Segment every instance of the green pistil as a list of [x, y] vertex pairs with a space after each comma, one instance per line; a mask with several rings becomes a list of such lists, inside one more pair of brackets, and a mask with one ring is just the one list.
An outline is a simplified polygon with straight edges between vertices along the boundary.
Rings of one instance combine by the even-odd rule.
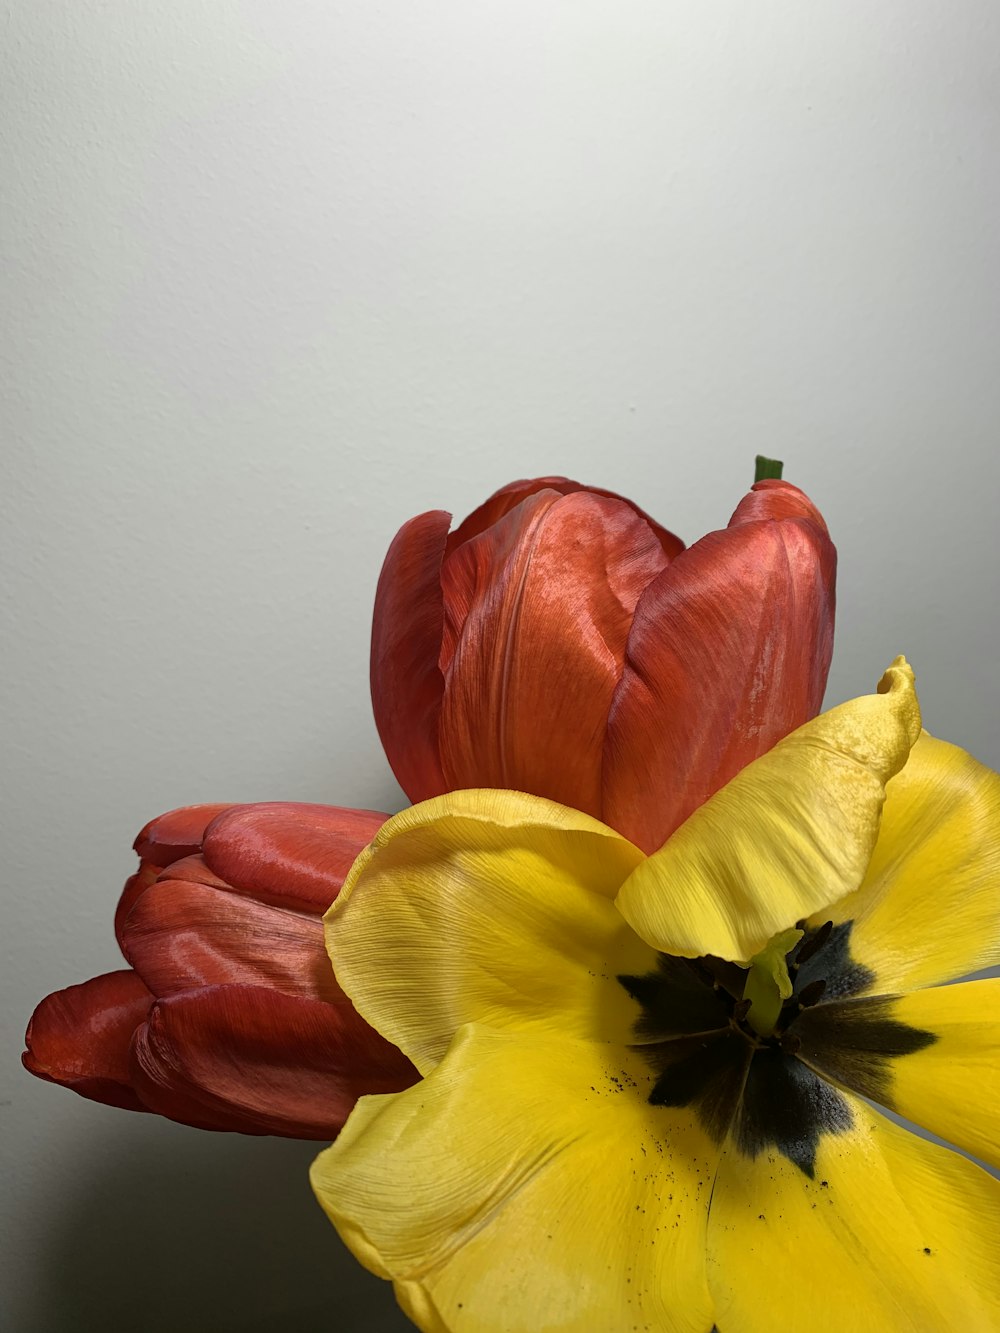
[[767, 479], [782, 479], [783, 461], [771, 459], [761, 455], [756, 455], [755, 482]]
[[793, 986], [788, 970], [787, 956], [803, 936], [803, 930], [796, 928], [790, 928], [773, 937], [763, 949], [751, 959], [742, 999], [751, 1001], [746, 1020], [761, 1038], [773, 1035], [784, 1001], [792, 996]]

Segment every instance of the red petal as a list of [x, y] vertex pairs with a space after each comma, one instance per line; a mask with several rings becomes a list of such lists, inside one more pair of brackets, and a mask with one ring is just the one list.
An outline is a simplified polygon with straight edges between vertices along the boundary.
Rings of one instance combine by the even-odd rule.
[[275, 802], [230, 807], [211, 824], [204, 837], [204, 858], [210, 869], [235, 890], [253, 896], [261, 902], [321, 915], [334, 900], [352, 863], [388, 817], [385, 813], [314, 804]]
[[336, 1003], [344, 999], [325, 948], [322, 921], [318, 915], [264, 904], [252, 897], [191, 882], [160, 880], [142, 895], [125, 923], [123, 945], [126, 957], [156, 997], [163, 997], [204, 986], [232, 984], [272, 987], [287, 993]]
[[775, 479], [766, 479], [754, 484], [749, 492], [741, 501], [730, 520], [729, 528], [744, 522], [763, 520], [804, 519], [816, 526], [824, 536], [829, 536], [827, 526], [819, 511], [804, 492], [790, 483]]
[[120, 948], [127, 959], [123, 936], [124, 924], [137, 900], [156, 879], [158, 874], [157, 868], [149, 863], [142, 863], [139, 870], [127, 879], [117, 905], [114, 918], [114, 930]]
[[133, 1051], [133, 1079], [147, 1106], [171, 1118], [251, 1133], [315, 1139], [335, 1138], [359, 1095], [399, 1091], [416, 1081], [416, 1072], [404, 1056], [364, 1023], [350, 1005], [327, 1005], [250, 987], [226, 986], [191, 992], [156, 1003], [147, 1024], [136, 1035]]
[[171, 811], [149, 822], [141, 831], [135, 841], [134, 847], [140, 858], [162, 868], [181, 858], [201, 850], [202, 837], [207, 826], [215, 817], [229, 807], [228, 802], [188, 806]]
[[629, 504], [581, 489], [563, 497], [550, 489], [529, 497], [494, 525], [456, 550], [446, 561], [441, 574], [447, 612], [441, 662], [447, 677], [441, 719], [441, 761], [448, 787], [492, 786], [530, 791], [595, 814], [600, 812], [602, 747], [609, 706], [623, 666], [626, 639], [637, 598], [669, 561], [657, 536]]
[[444, 683], [439, 666], [443, 619], [440, 572], [451, 515], [434, 510], [411, 520], [402, 527], [389, 548], [377, 586], [373, 618], [370, 672], [372, 700], [376, 724], [387, 758], [400, 785], [413, 802], [445, 791], [438, 755], [438, 722]]
[[162, 870], [156, 877], [160, 880], [182, 880], [187, 882], [201, 884], [211, 887], [226, 889], [231, 887], [209, 868], [203, 855], [198, 854], [183, 858]]
[[446, 546], [446, 556], [497, 522], [525, 499], [544, 490], [552, 490], [562, 495], [583, 491], [621, 501], [647, 522], [657, 536], [666, 555], [672, 559], [684, 549], [684, 542], [659, 525], [631, 501], [614, 493], [600, 488], [585, 486], [568, 478], [556, 476], [514, 481], [499, 489], [474, 511], [449, 535]]
[[154, 998], [134, 972], [124, 970], [105, 974], [51, 994], [38, 1005], [28, 1025], [22, 1062], [27, 1069], [38, 1077], [60, 1084], [90, 1099], [132, 1110], [146, 1109], [131, 1087], [129, 1050], [134, 1030], [144, 1022]]
[[584, 488], [570, 479], [559, 476], [538, 478], [516, 480], [498, 489], [484, 502], [470, 513], [466, 519], [449, 535], [446, 546], [446, 556], [497, 523], [508, 513], [530, 497], [544, 491], [550, 490], [561, 496]]
[[799, 514], [808, 500], [783, 482], [741, 504], [728, 530], [709, 534], [677, 559], [648, 589], [639, 602], [628, 644], [626, 668], [612, 706], [605, 754], [603, 819], [647, 851], [655, 850], [686, 817], [743, 767], [820, 710], [833, 641], [835, 552], [822, 521], [812, 517], [750, 518], [748, 514]]

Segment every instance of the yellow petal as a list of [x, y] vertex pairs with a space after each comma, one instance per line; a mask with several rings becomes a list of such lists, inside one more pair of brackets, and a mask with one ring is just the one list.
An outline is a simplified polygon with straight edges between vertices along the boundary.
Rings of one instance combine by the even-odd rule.
[[885, 993], [931, 985], [1000, 963], [1000, 777], [959, 748], [922, 733], [902, 771], [888, 783], [881, 831], [862, 887], [821, 916], [840, 922], [851, 920], [851, 953], [872, 972], [869, 988]]
[[831, 1080], [885, 1106], [991, 1164], [1000, 1167], [1000, 980], [993, 979], [925, 989], [904, 996], [863, 998], [819, 1005], [803, 1013], [794, 1024], [799, 1058]]
[[892, 1014], [901, 1021], [934, 1034], [935, 1042], [895, 1064], [891, 1104], [900, 1114], [1000, 1169], [1000, 978], [921, 990], [895, 1000]]
[[850, 1129], [821, 1136], [812, 1180], [784, 1156], [764, 1150], [751, 1160], [732, 1144], [725, 1150], [712, 1199], [709, 1228], [709, 1278], [719, 1329], [750, 1333], [782, 1333], [803, 1329], [816, 1333], [947, 1333], [1000, 1328], [1000, 1183], [967, 1159], [897, 1126], [849, 1095]]
[[395, 1281], [399, 1303], [420, 1329], [474, 1333], [534, 1330], [587, 1333], [638, 1328], [664, 1333], [707, 1333], [713, 1321], [704, 1272], [708, 1204], [717, 1153], [688, 1111], [648, 1105], [652, 1075], [633, 1051], [549, 1037], [465, 1028], [444, 1060], [424, 1082], [397, 1096], [362, 1099], [336, 1143], [318, 1157], [312, 1172], [313, 1188], [345, 1242], [370, 1269]]
[[887, 780], [901, 769], [919, 733], [920, 721], [912, 670], [898, 657], [882, 678], [877, 693], [849, 701], [808, 722], [746, 768], [683, 824], [661, 849], [643, 862], [624, 884], [616, 905], [638, 934], [660, 951], [688, 956], [707, 954], [745, 962], [764, 948], [771, 936], [855, 889], [862, 881], [875, 844]]
[[326, 919], [327, 945], [339, 981], [362, 1015], [407, 1054], [424, 1074], [441, 1058], [458, 1027], [473, 1021], [496, 1027], [532, 1027], [568, 1036], [629, 1042], [639, 1010], [616, 976], [654, 971], [656, 954], [633, 934], [613, 906], [613, 895], [642, 856], [630, 843], [594, 819], [545, 800], [516, 793], [483, 790], [454, 793], [408, 809], [387, 822], [356, 862]]

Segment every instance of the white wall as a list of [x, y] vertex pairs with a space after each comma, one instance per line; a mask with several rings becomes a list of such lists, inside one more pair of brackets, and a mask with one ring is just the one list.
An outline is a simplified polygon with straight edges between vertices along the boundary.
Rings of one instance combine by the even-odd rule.
[[19, 1071], [20, 1033], [44, 992], [117, 965], [110, 917], [137, 827], [160, 810], [200, 799], [304, 798], [389, 806], [400, 799], [379, 749], [366, 694], [368, 615], [381, 556], [397, 524], [426, 506], [468, 507], [515, 475], [560, 471], [630, 494], [689, 539], [725, 522], [749, 479], [756, 451], [775, 455], [824, 508], [842, 552], [840, 631], [830, 699], [868, 690], [898, 650], [917, 665], [928, 726], [1000, 767], [995, 685], [1000, 306], [997, 226], [1000, 15], [988, 0], [826, 0], [778, 2], [339, 0], [34, 0], [12, 8], [4, 38], [4, 479], [5, 741], [2, 1128], [6, 1328], [15, 1333], [402, 1329], [389, 1292], [343, 1255], [305, 1186], [311, 1146], [208, 1135], [87, 1103]]

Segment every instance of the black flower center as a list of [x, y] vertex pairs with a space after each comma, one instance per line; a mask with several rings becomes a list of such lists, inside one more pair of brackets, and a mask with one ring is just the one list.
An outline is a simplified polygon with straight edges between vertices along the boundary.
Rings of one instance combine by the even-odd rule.
[[876, 975], [852, 958], [850, 948], [852, 921], [808, 930], [785, 958], [793, 991], [782, 1006], [772, 1034], [763, 1037], [746, 1021], [751, 1002], [743, 996], [749, 970], [711, 956], [690, 960], [661, 954], [657, 971], [640, 976], [621, 976], [617, 979], [641, 1007], [634, 1029], [641, 1049], [658, 1075], [649, 1099], [656, 1106], [692, 1106], [706, 1130], [717, 1143], [729, 1134], [738, 1149], [751, 1158], [772, 1147], [813, 1177], [819, 1136], [845, 1132], [854, 1121], [847, 1097], [805, 1062], [815, 1057], [842, 1082], [865, 1095], [890, 1105], [891, 1060], [928, 1046], [936, 1037], [890, 1017], [890, 1002], [868, 1001], [847, 1021], [841, 1002], [873, 986]]

